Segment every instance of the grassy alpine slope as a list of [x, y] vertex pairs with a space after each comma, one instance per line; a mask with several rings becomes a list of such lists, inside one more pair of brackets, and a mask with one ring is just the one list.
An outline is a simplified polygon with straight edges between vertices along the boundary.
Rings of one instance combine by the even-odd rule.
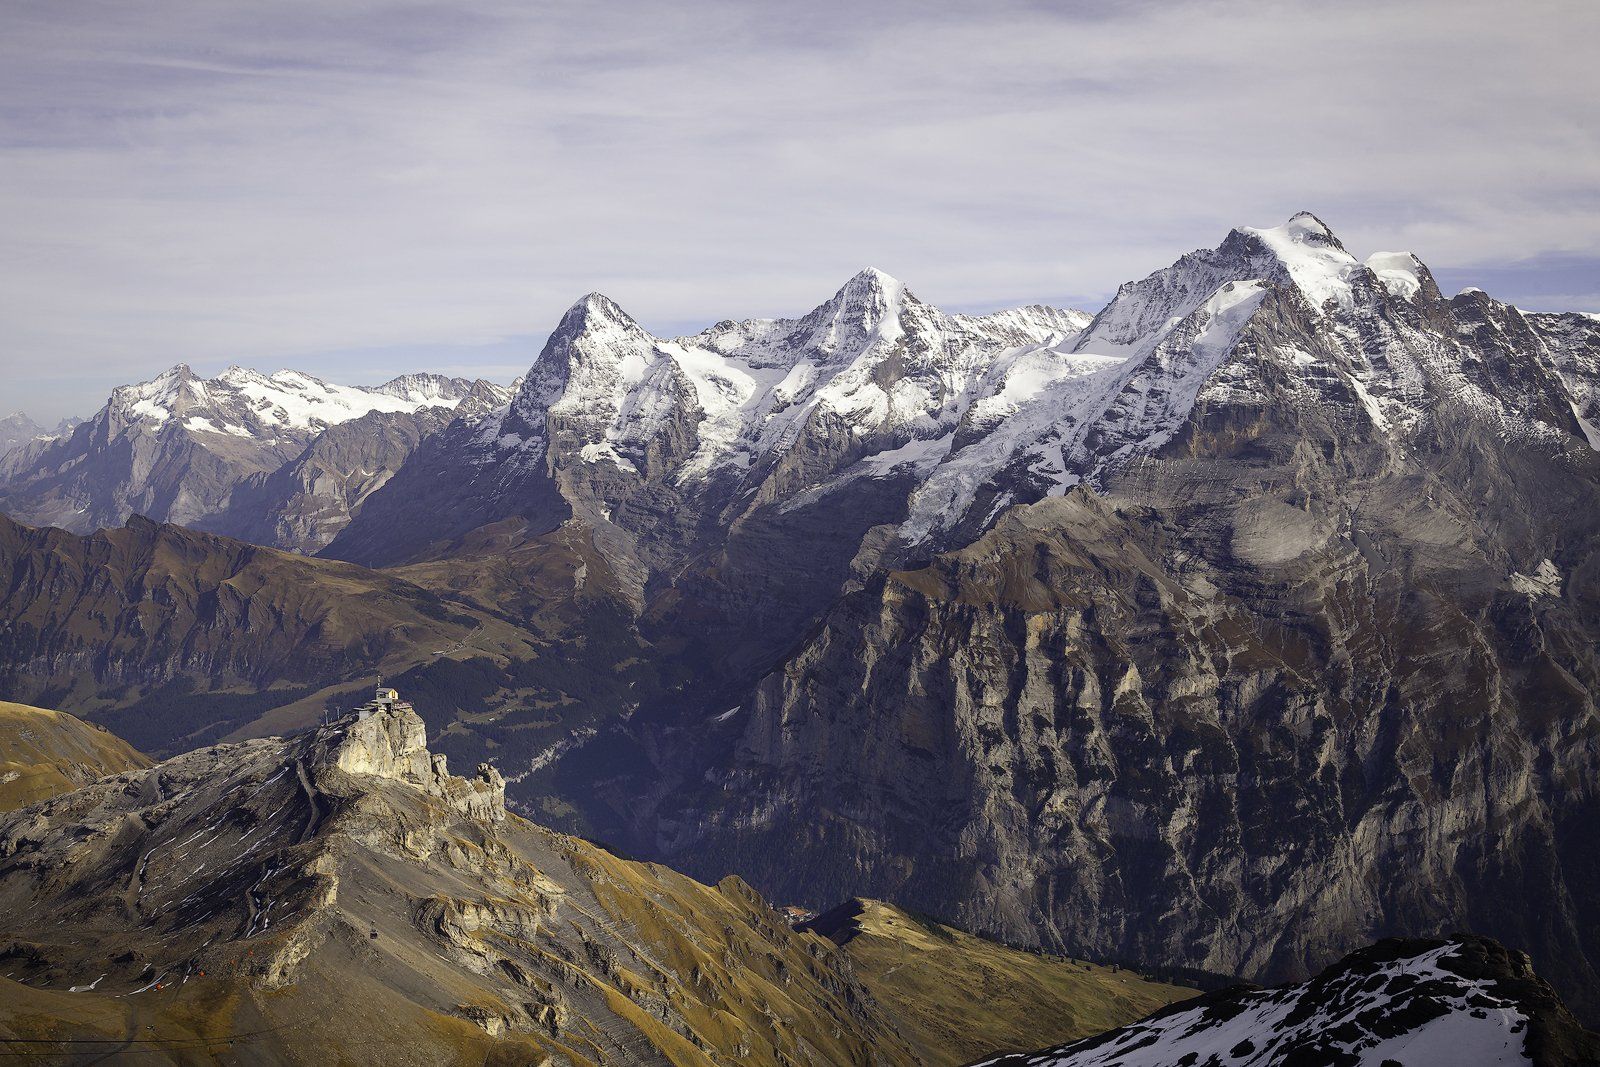
[[115, 735], [64, 713], [0, 700], [0, 812], [11, 811], [78, 788], [104, 776], [151, 765], [149, 760]]
[[997, 1051], [1035, 1048], [1044, 1033], [1059, 1035], [1045, 1043], [1072, 1041], [1107, 1030], [1195, 994], [1196, 990], [1152, 981], [1128, 970], [1021, 951], [906, 912], [878, 900], [848, 901], [806, 925], [841, 947], [859, 977], [894, 1016], [924, 1064], [955, 1066]]

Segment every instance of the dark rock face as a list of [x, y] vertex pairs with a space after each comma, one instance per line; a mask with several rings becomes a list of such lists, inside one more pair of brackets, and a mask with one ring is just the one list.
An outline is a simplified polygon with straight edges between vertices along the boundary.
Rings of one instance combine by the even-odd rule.
[[423, 439], [446, 428], [457, 416], [448, 408], [426, 408], [416, 412], [374, 412], [324, 430], [296, 458], [265, 476], [246, 480], [232, 488], [224, 511], [194, 523], [198, 527], [256, 543], [313, 554], [332, 540], [371, 495], [391, 478]]
[[1540, 1067], [1575, 1067], [1600, 1062], [1600, 1036], [1583, 1030], [1554, 993], [1535, 973], [1527, 957], [1484, 937], [1463, 936], [1441, 941], [1393, 938], [1353, 953], [1305, 983], [1264, 990], [1238, 986], [1165, 1008], [1136, 1023], [1078, 1042], [1035, 1053], [987, 1059], [974, 1067], [1162, 1067], [1203, 1062], [1231, 1067], [1272, 1064], [1451, 1063], [1466, 1067], [1519, 1063]]

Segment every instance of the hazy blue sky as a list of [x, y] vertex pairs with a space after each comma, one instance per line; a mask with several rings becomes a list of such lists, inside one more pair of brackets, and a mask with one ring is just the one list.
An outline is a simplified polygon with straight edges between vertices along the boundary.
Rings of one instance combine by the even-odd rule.
[[25, 408], [43, 420], [98, 407], [111, 387], [185, 360], [199, 368], [296, 366], [340, 381], [374, 381], [408, 369], [435, 369], [508, 378], [526, 369], [561, 310], [586, 291], [603, 290], [658, 332], [694, 329], [719, 318], [803, 313], [867, 263], [899, 276], [926, 300], [963, 311], [1038, 300], [1095, 308], [1117, 285], [1223, 236], [1232, 224], [1274, 225], [1302, 207], [1319, 213], [1354, 251], [1414, 249], [1451, 288], [1473, 283], [1529, 306], [1600, 310], [1600, 4], [1436, 2], [720, 3], [393, 3], [382, 0], [0, 0], [0, 409]]

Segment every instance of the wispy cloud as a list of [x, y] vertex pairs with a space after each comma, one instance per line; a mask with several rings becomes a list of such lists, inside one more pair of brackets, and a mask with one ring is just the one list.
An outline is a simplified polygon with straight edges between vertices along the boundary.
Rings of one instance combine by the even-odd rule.
[[[541, 337], [575, 295], [601, 288], [652, 326], [804, 310], [866, 262], [892, 271], [934, 302], [970, 308], [1023, 300], [1087, 303], [1241, 223], [1272, 223], [1303, 207], [1318, 211], [1354, 249], [1409, 247], [1455, 278], [1545, 256], [1589, 265], [1600, 235], [1600, 84], [1587, 46], [1600, 30], [1600, 7], [1586, 2], [1242, 3], [467, 3], [12, 0], [0, 44], [0, 362], [17, 400], [47, 415], [88, 406], [112, 384], [175, 362], [320, 363], [329, 374], [373, 370], [375, 351], [461, 365], [508, 363], [503, 338]], [[1569, 270], [1549, 297], [1600, 290]]]

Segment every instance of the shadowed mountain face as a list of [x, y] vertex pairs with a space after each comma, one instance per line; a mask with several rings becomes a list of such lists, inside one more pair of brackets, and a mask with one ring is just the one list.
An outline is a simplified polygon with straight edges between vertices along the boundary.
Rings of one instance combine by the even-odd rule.
[[5, 693], [97, 718], [146, 750], [187, 747], [247, 726], [266, 711], [304, 699], [308, 702], [282, 723], [314, 722], [322, 710], [319, 691], [369, 681], [375, 673], [396, 674], [443, 659], [435, 654], [456, 648], [487, 657], [516, 658], [528, 655], [524, 633], [487, 613], [438, 596], [397, 578], [134, 518], [126, 527], [81, 537], [58, 530], [31, 530], [0, 518], [0, 685]]
[[[927, 1039], [919, 1017], [901, 1017], [832, 941], [793, 930], [749, 887], [733, 877], [712, 888], [653, 865], [629, 862], [506, 814], [501, 776], [485, 764], [470, 779], [449, 775], [444, 758], [427, 751], [424, 723], [405, 703], [384, 703], [294, 739], [270, 738], [197, 750], [146, 769], [130, 770], [0, 819], [0, 1032], [44, 1056], [137, 1054], [155, 1062], [193, 1062], [223, 1056], [248, 1062], [488, 1062], [526, 1064], [865, 1064], [925, 1063], [912, 1049]], [[1018, 1026], [1035, 1013], [1045, 1026], [1074, 1007], [1061, 996], [996, 1008], [997, 1025]], [[1187, 992], [1134, 979], [1139, 990], [1112, 1007], [1118, 1023]], [[1093, 984], [1066, 961], [1028, 963], [1063, 990]], [[973, 941], [986, 960], [1024, 959], [1023, 954]], [[962, 991], [935, 981], [951, 1003]]]
[[1225, 1067], [1265, 1067], [1270, 1064], [1331, 1064], [1355, 1066], [1394, 1064], [1450, 1064], [1462, 1067], [1521, 1065], [1528, 1067], [1580, 1067], [1600, 1061], [1600, 1036], [1584, 1031], [1523, 956], [1485, 938], [1467, 936], [1441, 941], [1392, 939], [1352, 954], [1304, 984], [1265, 990], [1237, 987], [1173, 1006], [1136, 1023], [1058, 1048], [985, 1060], [974, 1067], [1154, 1067], [1207, 1063]]

